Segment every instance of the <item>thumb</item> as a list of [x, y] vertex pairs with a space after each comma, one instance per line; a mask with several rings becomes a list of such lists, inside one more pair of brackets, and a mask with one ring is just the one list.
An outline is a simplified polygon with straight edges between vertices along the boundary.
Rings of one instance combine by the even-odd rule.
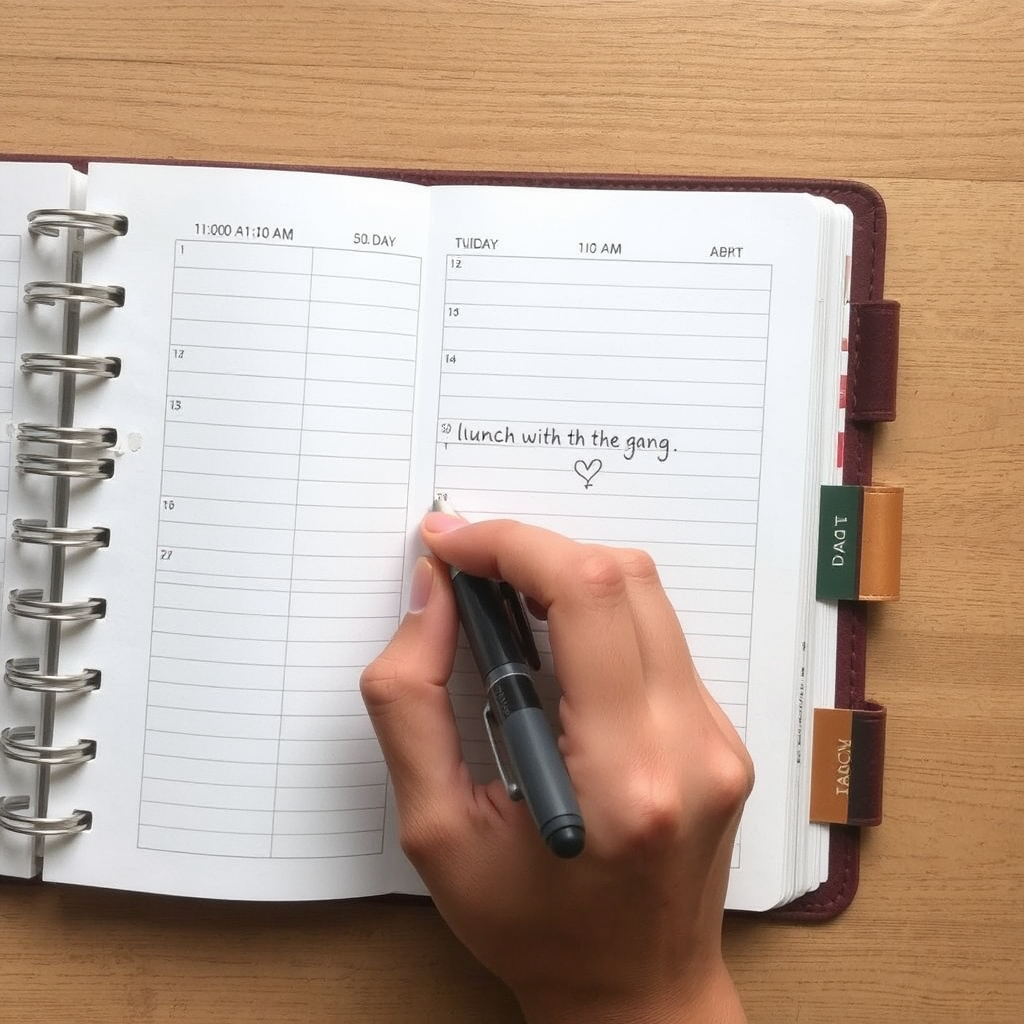
[[463, 759], [454, 716], [446, 686], [454, 658], [458, 625], [454, 600], [443, 564], [435, 559], [420, 556], [414, 569], [409, 610], [386, 649], [362, 672], [360, 690], [389, 768], [404, 831], [414, 817], [434, 817], [445, 803], [468, 799], [471, 783]]

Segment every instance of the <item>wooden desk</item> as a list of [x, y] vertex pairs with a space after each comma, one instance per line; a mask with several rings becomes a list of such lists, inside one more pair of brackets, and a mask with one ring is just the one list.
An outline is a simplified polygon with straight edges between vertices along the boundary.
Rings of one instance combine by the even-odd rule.
[[[357, 165], [849, 176], [878, 186], [891, 212], [887, 294], [904, 302], [899, 419], [880, 432], [876, 478], [907, 486], [904, 600], [874, 614], [868, 689], [891, 707], [886, 824], [866, 841], [861, 893], [847, 914], [824, 928], [731, 920], [725, 943], [752, 1022], [1015, 1022], [1024, 1018], [1024, 794], [1020, 507], [1024, 486], [1021, 313], [1024, 308], [1024, 10], [1018, 2], [786, 0], [782, 2], [413, 2], [370, 0], [265, 3], [6, 0], [0, 12], [0, 151]], [[210, 905], [103, 892], [4, 885], [0, 890], [0, 1016], [10, 1020], [44, 1004], [52, 1021], [345, 1022], [516, 1021], [514, 1004], [450, 937], [430, 908], [399, 903], [285, 907]]]

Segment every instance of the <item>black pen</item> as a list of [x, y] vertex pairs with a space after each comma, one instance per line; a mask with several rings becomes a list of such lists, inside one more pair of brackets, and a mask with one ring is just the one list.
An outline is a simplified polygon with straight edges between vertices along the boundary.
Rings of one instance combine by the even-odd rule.
[[[450, 566], [450, 572], [460, 619], [488, 696], [484, 712], [485, 727], [508, 794], [513, 799], [524, 799], [544, 841], [557, 856], [570, 859], [583, 851], [585, 830], [580, 810], [550, 724], [537, 696], [530, 670], [540, 666], [540, 658], [519, 597], [510, 584], [470, 575]], [[453, 512], [447, 503], [439, 500], [433, 505], [436, 511]], [[505, 765], [499, 750], [499, 743], [504, 747], [509, 764]]]

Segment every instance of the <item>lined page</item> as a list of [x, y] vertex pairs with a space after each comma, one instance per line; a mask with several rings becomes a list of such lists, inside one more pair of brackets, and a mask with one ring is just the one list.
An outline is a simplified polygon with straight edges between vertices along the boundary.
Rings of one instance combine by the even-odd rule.
[[588, 542], [643, 546], [656, 558], [665, 588], [680, 614], [700, 673], [742, 734], [746, 724], [755, 546], [772, 266], [574, 258], [513, 257], [448, 254], [441, 384], [438, 416], [436, 488], [471, 499], [483, 515], [497, 496], [504, 515], [528, 519]]
[[[511, 515], [585, 541], [643, 547], [653, 556], [691, 647], [698, 670], [745, 740], [758, 766], [758, 783], [734, 852], [730, 905], [769, 906], [781, 895], [786, 866], [794, 711], [800, 680], [802, 545], [819, 216], [807, 197], [548, 193], [454, 189], [435, 196], [435, 245], [446, 254], [432, 284], [441, 344], [434, 421], [433, 487], [471, 519]], [[453, 702], [463, 727], [466, 755], [480, 773], [493, 772], [491, 754], [480, 723], [480, 679], [463, 651], [452, 682]]]
[[125, 502], [113, 519], [109, 562], [132, 559], [131, 579], [113, 586], [106, 629], [131, 645], [106, 655], [103, 689], [109, 708], [81, 725], [99, 730], [96, 780], [80, 791], [94, 809], [94, 851], [61, 857], [49, 867], [53, 878], [228, 898], [322, 898], [387, 890], [390, 856], [385, 764], [358, 692], [359, 674], [393, 634], [401, 609], [425, 209], [415, 187], [308, 175], [102, 166], [91, 171], [91, 193], [123, 205], [132, 223], [123, 247], [109, 256], [108, 273], [126, 273], [126, 313], [104, 342], [123, 351], [127, 368], [101, 408], [131, 432], [104, 503]]

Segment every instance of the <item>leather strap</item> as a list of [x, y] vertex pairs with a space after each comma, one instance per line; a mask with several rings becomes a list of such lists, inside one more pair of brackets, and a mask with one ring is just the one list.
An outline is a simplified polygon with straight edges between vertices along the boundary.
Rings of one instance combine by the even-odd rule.
[[851, 303], [850, 341], [847, 386], [848, 419], [858, 422], [892, 421], [896, 415], [896, 388], [898, 357], [900, 305], [891, 299]]

